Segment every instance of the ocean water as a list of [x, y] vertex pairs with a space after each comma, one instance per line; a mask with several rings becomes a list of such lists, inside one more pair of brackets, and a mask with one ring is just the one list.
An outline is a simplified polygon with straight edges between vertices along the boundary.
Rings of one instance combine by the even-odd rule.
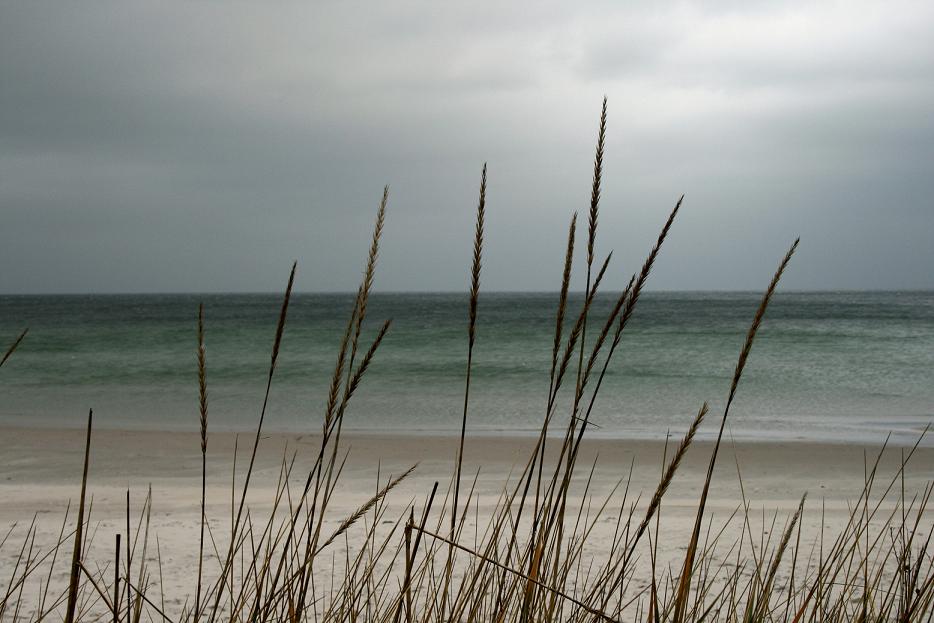
[[[0, 336], [5, 346], [27, 325], [30, 334], [0, 372], [0, 425], [83, 427], [88, 408], [94, 408], [97, 427], [176, 430], [197, 428], [196, 323], [198, 302], [204, 301], [211, 430], [252, 430], [259, 415], [281, 295], [210, 295], [0, 296]], [[729, 431], [735, 439], [802, 439], [878, 443], [890, 432], [897, 443], [911, 443], [934, 418], [934, 292], [779, 293], [774, 299], [754, 347], [730, 417]], [[682, 433], [703, 401], [710, 401], [712, 414], [701, 436], [713, 435], [740, 347], [759, 300], [760, 293], [645, 293], [609, 366], [592, 414], [593, 436], [653, 439]], [[382, 432], [441, 434], [459, 431], [466, 359], [466, 295], [440, 294], [377, 294], [372, 297], [364, 338], [365, 349], [383, 319], [392, 318], [392, 327], [347, 412], [345, 429]], [[557, 294], [483, 293], [480, 302], [468, 425], [469, 432], [519, 435], [537, 432], [546, 406]], [[353, 296], [345, 294], [298, 294], [293, 297], [267, 417], [266, 430], [313, 432], [320, 430], [328, 384]], [[607, 293], [597, 301], [587, 333], [590, 345], [615, 297]], [[570, 372], [555, 425], [565, 422], [574, 373]], [[569, 313], [574, 315], [582, 300], [572, 297]]]

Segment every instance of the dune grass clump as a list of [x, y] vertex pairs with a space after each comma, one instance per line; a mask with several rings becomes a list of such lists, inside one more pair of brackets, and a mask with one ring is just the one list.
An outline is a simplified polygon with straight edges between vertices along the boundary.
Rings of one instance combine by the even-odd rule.
[[[264, 398], [242, 486], [232, 494], [230, 531], [226, 542], [218, 542], [205, 516], [209, 366], [205, 354], [206, 325], [202, 307], [198, 311], [197, 348], [201, 453], [201, 515], [199, 533], [190, 535], [198, 550], [197, 582], [181, 608], [170, 612], [160, 592], [161, 556], [153, 569], [148, 525], [153, 502], [148, 495], [134, 533], [130, 524], [129, 497], [125, 533], [116, 535], [112, 558], [89, 561], [88, 463], [93, 459], [92, 416], [89, 412], [78, 516], [64, 518], [56, 545], [38, 548], [34, 521], [18, 549], [10, 578], [0, 592], [0, 619], [44, 621], [182, 622], [353, 621], [396, 623], [575, 621], [796, 621], [930, 621], [934, 615], [934, 561], [931, 550], [930, 485], [912, 496], [904, 491], [905, 466], [915, 448], [903, 454], [896, 473], [887, 478], [877, 473], [880, 457], [867, 465], [859, 499], [852, 501], [848, 520], [834, 537], [802, 542], [802, 519], [807, 510], [804, 495], [793, 514], [760, 539], [752, 538], [748, 503], [741, 506], [738, 536], [713, 528], [706, 505], [727, 421], [758, 331], [799, 241], [792, 243], [764, 292], [739, 353], [698, 497], [694, 521], [679, 564], [663, 566], [658, 559], [659, 542], [669, 539], [659, 521], [666, 495], [710, 410], [704, 402], [663, 464], [658, 483], [644, 507], [627, 484], [600, 500], [588, 494], [594, 467], [582, 477], [577, 460], [604, 380], [684, 198], [678, 199], [640, 269], [634, 273], [605, 318], [592, 318], [592, 307], [612, 258], [597, 260], [596, 248], [607, 118], [605, 98], [600, 119], [587, 223], [585, 287], [581, 309], [570, 309], [569, 301], [578, 215], [570, 221], [556, 314], [548, 393], [532, 452], [502, 484], [497, 501], [480, 514], [476, 474], [467, 478], [463, 471], [482, 269], [487, 168], [482, 169], [469, 283], [466, 375], [459, 441], [448, 481], [438, 481], [401, 512], [388, 517], [388, 495], [418, 467], [383, 479], [370, 499], [326, 531], [347, 455], [340, 438], [348, 408], [392, 323], [385, 321], [366, 345], [367, 315], [388, 201], [388, 188], [384, 189], [360, 286], [341, 339], [321, 421], [320, 443], [308, 472], [294, 475], [295, 459], [284, 456], [270, 514], [263, 519], [253, 515], [246, 503], [287, 317], [296, 268], [292, 266], [275, 329]], [[592, 556], [591, 539], [598, 522], [612, 524], [612, 540], [599, 559]], [[554, 430], [560, 404], [570, 406], [566, 425]], [[38, 598], [26, 601], [23, 588], [36, 582]], [[0, 367], [22, 341], [25, 331], [3, 356]], [[67, 572], [67, 582], [58, 586], [52, 572]], [[479, 518], [470, 534], [467, 517]]]

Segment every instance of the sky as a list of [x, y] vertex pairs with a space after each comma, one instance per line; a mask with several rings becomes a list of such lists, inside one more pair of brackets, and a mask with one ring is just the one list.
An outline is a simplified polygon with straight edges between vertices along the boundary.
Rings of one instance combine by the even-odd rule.
[[[0, 2], [0, 293], [281, 291], [293, 259], [298, 261], [296, 290], [352, 291], [360, 278], [383, 185], [391, 190], [375, 288], [386, 291], [466, 290], [481, 166], [489, 166], [482, 288], [489, 290], [555, 290], [559, 287], [568, 223], [575, 210], [586, 223], [601, 99], [607, 95], [609, 111], [596, 254], [614, 253], [606, 286], [619, 289], [638, 268], [678, 196], [685, 194], [683, 207], [648, 285], [655, 289], [763, 289], [788, 246], [799, 235], [802, 244], [782, 284], [788, 289], [931, 289], [934, 281], [934, 3], [905, 1], [515, 2]], [[582, 255], [578, 254], [575, 287], [583, 286]]]

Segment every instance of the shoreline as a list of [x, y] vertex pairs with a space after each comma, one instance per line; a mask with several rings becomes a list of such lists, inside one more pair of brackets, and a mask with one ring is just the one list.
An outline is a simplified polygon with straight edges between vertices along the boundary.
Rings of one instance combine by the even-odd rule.
[[[777, 432], [750, 434], [748, 429], [727, 427], [724, 433], [724, 442], [733, 441], [742, 445], [786, 445], [883, 447], [908, 449], [915, 446], [934, 449], [934, 419], [925, 427], [919, 423], [910, 429], [878, 428], [860, 437], [833, 437], [829, 433], [792, 436]], [[363, 427], [343, 427], [344, 436], [364, 439], [373, 438], [444, 440], [459, 439], [459, 431], [454, 429], [412, 429], [396, 427], [385, 431]], [[593, 426], [586, 434], [583, 443], [644, 443], [664, 445], [666, 439], [664, 435], [646, 431], [606, 432]], [[200, 431], [190, 426], [157, 428], [102, 425], [94, 427], [93, 434], [198, 436]], [[537, 439], [541, 429], [491, 428], [467, 429], [466, 439], [508, 439], [520, 443]], [[82, 425], [66, 426], [59, 422], [29, 426], [0, 422], [0, 438], [8, 433], [34, 431], [49, 434], [69, 434], [86, 431], [86, 414], [80, 418]], [[282, 428], [268, 427], [262, 433], [262, 437], [287, 438], [315, 437], [319, 433]], [[256, 429], [230, 427], [209, 431], [209, 436], [218, 435], [229, 437], [254, 437]], [[712, 443], [716, 436], [716, 430], [708, 425], [696, 433], [694, 444]], [[690, 423], [686, 420], [683, 429], [670, 429], [667, 437], [668, 443], [678, 443]], [[555, 427], [547, 435], [548, 442], [563, 438], [563, 428]]]

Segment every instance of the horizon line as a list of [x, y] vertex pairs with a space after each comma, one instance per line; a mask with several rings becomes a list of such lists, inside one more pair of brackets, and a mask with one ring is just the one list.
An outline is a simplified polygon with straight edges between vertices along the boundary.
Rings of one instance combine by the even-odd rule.
[[[219, 296], [234, 295], [255, 296], [282, 295], [282, 290], [202, 291], [191, 290], [165, 291], [92, 291], [28, 292], [0, 292], [0, 297], [85, 296]], [[881, 288], [794, 288], [780, 289], [776, 293], [804, 294], [849, 293], [934, 293], [934, 287], [889, 289]], [[669, 288], [643, 290], [643, 294], [704, 293], [760, 293], [762, 289], [732, 288], [689, 288], [685, 289]], [[470, 294], [467, 290], [373, 290], [370, 295], [439, 295]], [[516, 290], [495, 289], [491, 290], [481, 290], [481, 294], [511, 294], [534, 295], [559, 294], [559, 290]], [[356, 290], [294, 290], [293, 295], [314, 295], [353, 296], [357, 294]], [[584, 295], [584, 289], [569, 290], [569, 294]], [[620, 293], [623, 289], [609, 289], [601, 293]]]

